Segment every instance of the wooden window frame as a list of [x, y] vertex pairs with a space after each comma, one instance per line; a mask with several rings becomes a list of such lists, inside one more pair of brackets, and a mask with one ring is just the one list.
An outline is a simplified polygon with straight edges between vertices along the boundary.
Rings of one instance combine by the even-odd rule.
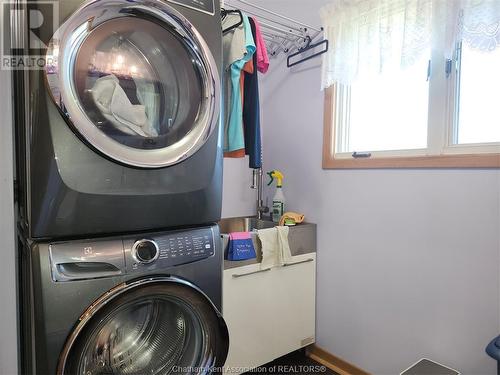
[[335, 116], [336, 88], [333, 86], [325, 90], [324, 105], [324, 123], [323, 146], [323, 169], [382, 169], [405, 168], [500, 168], [500, 153], [452, 154], [429, 155], [415, 156], [405, 156], [362, 158], [335, 158], [335, 152], [336, 138], [335, 131], [336, 125], [334, 120]]

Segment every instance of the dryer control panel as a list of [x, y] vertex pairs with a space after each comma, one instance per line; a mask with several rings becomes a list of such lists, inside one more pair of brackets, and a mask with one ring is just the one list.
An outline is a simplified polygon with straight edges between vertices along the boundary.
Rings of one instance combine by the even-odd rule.
[[124, 244], [127, 273], [160, 270], [165, 268], [193, 262], [215, 255], [215, 235], [212, 228], [203, 228], [201, 229], [182, 231], [177, 231], [164, 234], [160, 234], [124, 240]]

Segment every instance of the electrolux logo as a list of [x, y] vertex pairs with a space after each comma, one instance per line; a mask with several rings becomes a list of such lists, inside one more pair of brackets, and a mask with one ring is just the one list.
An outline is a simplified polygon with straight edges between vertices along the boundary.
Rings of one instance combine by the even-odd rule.
[[59, 26], [59, 5], [58, 1], [43, 0], [39, 1], [8, 1], [0, 0], [0, 19], [1, 23], [0, 52], [0, 69], [7, 70], [22, 70], [43, 69], [48, 65], [53, 65], [56, 56], [47, 55], [48, 45]]

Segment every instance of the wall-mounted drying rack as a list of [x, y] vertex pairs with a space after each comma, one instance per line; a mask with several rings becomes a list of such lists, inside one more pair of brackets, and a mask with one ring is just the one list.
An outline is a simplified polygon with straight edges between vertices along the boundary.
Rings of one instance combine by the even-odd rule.
[[[268, 53], [271, 57], [276, 58], [283, 52], [287, 56], [287, 67], [295, 66], [322, 54], [328, 51], [329, 45], [328, 40], [323, 39], [323, 29], [320, 27], [315, 27], [270, 10], [245, 0], [225, 0], [222, 14], [223, 18], [229, 12], [235, 12], [240, 11], [257, 18], [261, 27], [262, 34], [267, 44]], [[239, 26], [241, 23], [237, 26], [233, 26], [223, 31], [225, 32]], [[228, 6], [235, 9], [227, 9]]]
[[222, 30], [223, 34], [224, 34], [232, 30], [238, 28], [242, 23], [243, 25], [243, 16], [241, 10], [236, 10], [238, 9], [233, 10], [229, 9], [221, 8], [221, 17], [223, 21], [227, 15], [230, 14], [238, 14], [239, 18], [238, 22]]

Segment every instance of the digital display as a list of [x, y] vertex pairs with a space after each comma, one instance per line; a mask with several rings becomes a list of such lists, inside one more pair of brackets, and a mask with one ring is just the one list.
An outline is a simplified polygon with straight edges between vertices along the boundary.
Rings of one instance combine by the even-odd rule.
[[173, 3], [178, 4], [186, 7], [204, 12], [213, 15], [215, 14], [215, 5], [214, 0], [167, 0]]

